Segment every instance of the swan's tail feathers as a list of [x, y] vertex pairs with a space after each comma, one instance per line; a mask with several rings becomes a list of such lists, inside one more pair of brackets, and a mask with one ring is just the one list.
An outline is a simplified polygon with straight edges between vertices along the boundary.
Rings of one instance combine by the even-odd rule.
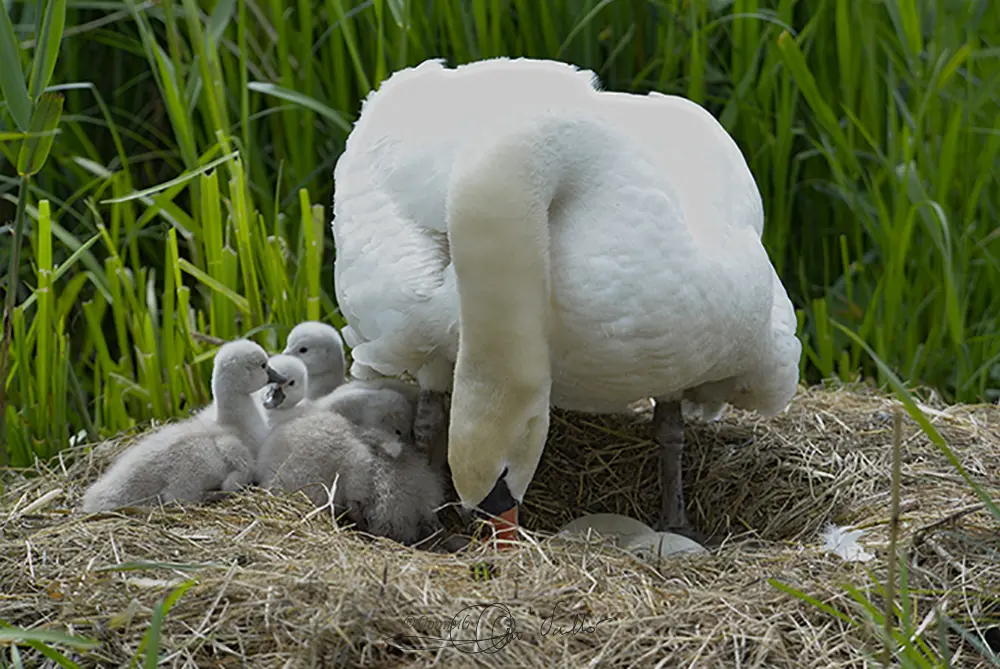
[[784, 410], [795, 395], [798, 388], [799, 376], [799, 366], [802, 348], [801, 342], [796, 335], [797, 321], [794, 308], [776, 272], [772, 269], [773, 293], [773, 304], [771, 314], [771, 333], [772, 339], [770, 353], [757, 372], [756, 404], [755, 409], [764, 417], [774, 416]]

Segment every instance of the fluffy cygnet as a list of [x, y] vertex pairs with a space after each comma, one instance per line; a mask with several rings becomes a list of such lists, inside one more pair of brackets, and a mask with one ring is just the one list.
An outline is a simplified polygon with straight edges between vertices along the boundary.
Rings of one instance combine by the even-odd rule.
[[370, 428], [387, 431], [393, 434], [402, 442], [409, 445], [415, 443], [413, 432], [414, 420], [414, 402], [403, 392], [390, 383], [391, 379], [371, 381], [352, 381], [335, 389], [331, 394], [314, 402], [317, 409], [337, 412], [352, 423], [364, 429]]
[[337, 329], [327, 324], [314, 321], [308, 321], [299, 324], [292, 329], [288, 336], [283, 354], [299, 358], [305, 365], [308, 373], [309, 385], [308, 399], [314, 400], [327, 395], [345, 382], [346, 366], [343, 341]]
[[277, 426], [271, 433], [258, 461], [257, 477], [263, 488], [290, 492], [301, 490], [319, 507], [329, 502], [327, 490], [336, 485], [333, 499], [336, 512], [346, 512], [347, 519], [360, 530], [375, 535], [387, 537], [408, 545], [418, 542], [442, 527], [434, 511], [444, 502], [442, 480], [431, 469], [424, 456], [411, 446], [404, 444], [392, 433], [376, 428], [361, 428], [334, 411], [315, 411]]
[[279, 354], [271, 357], [268, 364], [287, 380], [284, 384], [272, 383], [267, 386], [262, 394], [262, 405], [266, 411], [266, 418], [271, 429], [306, 413], [313, 407], [313, 403], [307, 398], [309, 381], [306, 366], [300, 359], [289, 355]]
[[212, 383], [215, 415], [208, 417], [203, 414], [167, 426], [145, 437], [122, 454], [84, 494], [81, 509], [88, 513], [150, 503], [178, 501], [198, 502], [206, 499], [214, 491], [233, 492], [251, 483], [257, 451], [266, 438], [268, 430], [262, 413], [250, 395], [270, 382], [283, 383], [285, 379], [269, 366], [267, 353], [257, 344], [248, 340], [239, 340], [222, 345], [214, 361]]

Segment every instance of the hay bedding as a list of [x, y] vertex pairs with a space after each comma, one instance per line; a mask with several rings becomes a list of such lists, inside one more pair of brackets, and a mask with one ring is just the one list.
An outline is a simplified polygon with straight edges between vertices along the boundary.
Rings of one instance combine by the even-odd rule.
[[[878, 650], [872, 630], [853, 627], [790, 597], [767, 583], [773, 577], [861, 618], [840, 584], [853, 583], [878, 602], [868, 571], [883, 579], [889, 505], [891, 400], [857, 389], [801, 391], [787, 413], [767, 421], [731, 410], [717, 425], [688, 424], [685, 463], [690, 516], [698, 530], [725, 539], [710, 554], [645, 564], [595, 539], [579, 544], [554, 543], [543, 536], [583, 513], [618, 512], [652, 523], [659, 506], [656, 453], [648, 441], [649, 411], [621, 417], [554, 413], [549, 444], [523, 510], [524, 525], [537, 533], [521, 549], [502, 556], [477, 548], [472, 554], [440, 556], [335, 528], [328, 512], [315, 514], [304, 497], [277, 497], [257, 490], [208, 506], [85, 516], [68, 511], [125, 443], [115, 442], [37, 477], [13, 481], [0, 504], [0, 618], [15, 625], [65, 630], [99, 639], [103, 645], [79, 658], [85, 666], [120, 666], [134, 655], [156, 604], [185, 577], [197, 580], [167, 616], [161, 645], [165, 666], [229, 667], [368, 666], [553, 666], [860, 667]], [[999, 635], [1000, 549], [996, 526], [952, 468], [907, 417], [904, 423], [902, 546], [908, 547], [916, 621], [927, 623], [936, 604], [989, 640]], [[996, 495], [1000, 470], [1000, 413], [996, 407], [937, 407], [931, 418], [974, 478]], [[453, 639], [475, 638], [469, 620], [494, 620], [504, 609], [508, 608], [519, 636], [495, 649], [488, 644], [451, 647], [418, 636], [447, 636], [440, 626], [461, 613]], [[818, 531], [829, 522], [867, 528], [861, 541], [880, 560], [853, 564], [819, 550]], [[954, 636], [955, 666], [988, 666], [984, 657]], [[470, 566], [482, 559], [498, 571], [491, 579], [474, 578]], [[136, 570], [106, 569], [136, 560], [173, 564]]]

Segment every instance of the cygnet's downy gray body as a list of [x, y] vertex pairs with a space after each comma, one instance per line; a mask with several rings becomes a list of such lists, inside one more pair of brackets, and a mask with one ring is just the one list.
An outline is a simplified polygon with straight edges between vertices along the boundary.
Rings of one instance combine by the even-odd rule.
[[424, 456], [413, 447], [402, 443], [394, 434], [378, 428], [358, 426], [334, 411], [314, 411], [273, 428], [261, 455], [257, 474], [262, 487], [270, 490], [303, 491], [318, 507], [329, 503], [328, 489], [335, 487], [333, 499], [337, 513], [346, 512], [346, 518], [360, 530], [375, 535], [387, 537], [408, 545], [422, 540], [441, 527], [435, 511], [444, 502], [442, 481], [431, 469]]
[[[402, 442], [408, 445], [415, 444], [413, 433], [415, 407], [413, 402], [402, 389], [389, 382], [394, 380], [388, 379], [371, 381], [352, 381], [339, 387], [327, 396], [313, 403], [316, 408], [325, 411], [333, 411], [343, 416], [364, 431], [369, 428], [375, 428], [374, 435], [383, 430], [392, 433]], [[409, 385], [396, 381], [401, 386]]]
[[267, 421], [271, 429], [309, 412], [313, 407], [313, 403], [307, 398], [308, 390], [308, 376], [305, 364], [298, 358], [282, 354], [271, 356], [268, 365], [287, 380], [283, 383], [272, 383], [267, 385], [261, 395]]
[[222, 345], [214, 361], [212, 383], [215, 411], [211, 418], [200, 415], [167, 426], [147, 436], [124, 452], [84, 494], [81, 508], [88, 513], [129, 506], [177, 501], [201, 502], [217, 491], [233, 492], [249, 484], [253, 478], [254, 462], [268, 432], [264, 417], [251, 394], [271, 382], [281, 383], [285, 380], [268, 366], [268, 355], [260, 346], [248, 340], [239, 340]]
[[324, 323], [313, 321], [308, 321], [299, 324], [292, 329], [288, 336], [283, 354], [299, 358], [305, 365], [308, 373], [309, 389], [306, 397], [312, 401], [327, 395], [345, 382], [346, 365], [343, 340], [336, 328]]

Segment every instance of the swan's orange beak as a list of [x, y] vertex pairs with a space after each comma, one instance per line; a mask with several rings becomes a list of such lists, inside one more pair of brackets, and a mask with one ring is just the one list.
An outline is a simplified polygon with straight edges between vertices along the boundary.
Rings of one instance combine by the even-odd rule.
[[518, 502], [511, 494], [505, 480], [506, 470], [504, 470], [494, 487], [489, 494], [479, 505], [478, 515], [489, 523], [495, 531], [495, 537], [494, 548], [511, 548], [516, 544], [517, 538], [518, 514]]
[[508, 549], [512, 547], [517, 540], [518, 512], [516, 505], [510, 509], [501, 513], [495, 518], [490, 518], [490, 523], [495, 530], [496, 542], [497, 549]]

